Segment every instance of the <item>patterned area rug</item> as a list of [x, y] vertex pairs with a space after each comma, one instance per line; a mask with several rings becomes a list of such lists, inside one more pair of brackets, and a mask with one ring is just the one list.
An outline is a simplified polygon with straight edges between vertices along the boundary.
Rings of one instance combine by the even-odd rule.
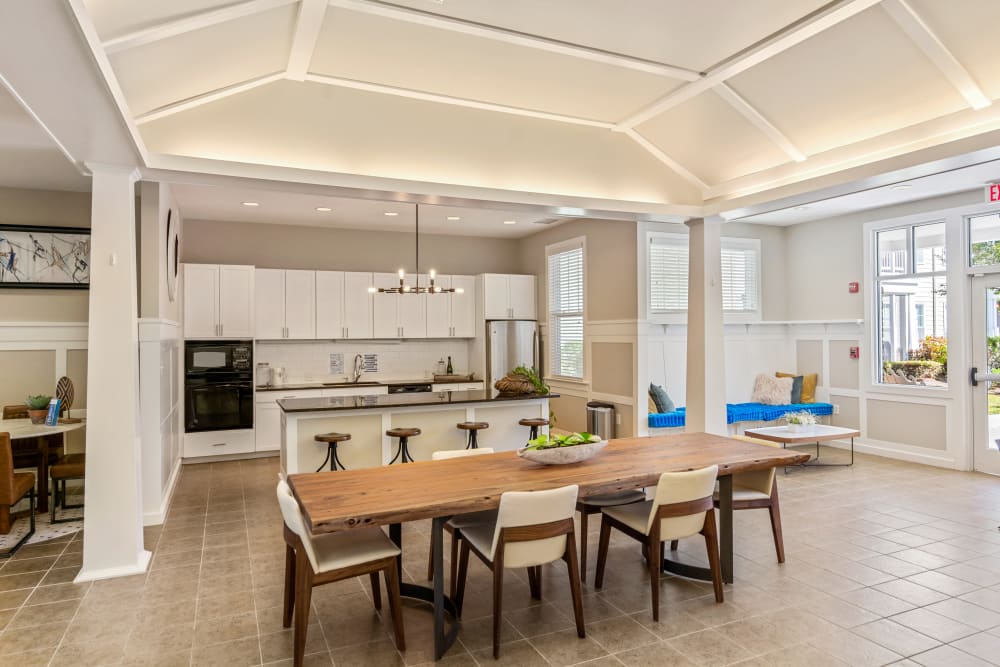
[[[66, 522], [54, 524], [50, 523], [50, 513], [40, 513], [36, 511], [36, 521], [35, 534], [29, 539], [28, 544], [35, 544], [78, 532], [83, 528], [83, 507], [63, 510], [57, 508], [57, 519], [74, 519]], [[17, 519], [12, 528], [11, 532], [5, 535], [0, 535], [0, 553], [4, 553], [21, 539], [30, 529], [30, 519], [26, 515]], [[83, 485], [80, 481], [75, 487], [71, 481], [68, 485], [68, 504], [83, 504]], [[25, 500], [13, 507], [13, 512], [27, 511], [29, 507], [29, 501]]]

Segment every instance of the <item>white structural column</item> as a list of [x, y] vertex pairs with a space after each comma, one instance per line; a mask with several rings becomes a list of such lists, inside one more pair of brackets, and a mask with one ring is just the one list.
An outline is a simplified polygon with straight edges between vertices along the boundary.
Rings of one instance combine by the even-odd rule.
[[689, 230], [688, 316], [687, 329], [686, 430], [690, 432], [706, 432], [727, 435], [726, 410], [726, 390], [721, 272], [721, 222], [702, 219], [694, 219], [685, 223]]
[[143, 545], [139, 427], [137, 281], [135, 214], [135, 183], [140, 175], [135, 168], [88, 163], [92, 172], [91, 257], [88, 335], [89, 341], [88, 361], [87, 474], [85, 490], [83, 565], [76, 582], [134, 574], [145, 571], [151, 556]]

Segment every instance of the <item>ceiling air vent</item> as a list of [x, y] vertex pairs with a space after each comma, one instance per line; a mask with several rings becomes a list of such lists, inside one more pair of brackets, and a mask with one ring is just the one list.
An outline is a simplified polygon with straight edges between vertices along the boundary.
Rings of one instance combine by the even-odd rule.
[[561, 218], [548, 218], [546, 219], [536, 220], [532, 221], [532, 224], [543, 225], [549, 225], [553, 224], [562, 220]]

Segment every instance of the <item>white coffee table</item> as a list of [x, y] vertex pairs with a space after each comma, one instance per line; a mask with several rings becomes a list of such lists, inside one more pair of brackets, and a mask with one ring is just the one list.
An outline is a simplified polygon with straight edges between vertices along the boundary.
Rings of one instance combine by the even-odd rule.
[[819, 461], [820, 443], [823, 442], [850, 438], [851, 463], [821, 463], [817, 462], [801, 464], [805, 466], [852, 466], [854, 462], [854, 438], [861, 435], [858, 430], [818, 424], [802, 427], [797, 431], [790, 431], [788, 426], [780, 426], [748, 429], [743, 432], [747, 436], [779, 443], [785, 448], [790, 445], [816, 444], [816, 450], [815, 460]]

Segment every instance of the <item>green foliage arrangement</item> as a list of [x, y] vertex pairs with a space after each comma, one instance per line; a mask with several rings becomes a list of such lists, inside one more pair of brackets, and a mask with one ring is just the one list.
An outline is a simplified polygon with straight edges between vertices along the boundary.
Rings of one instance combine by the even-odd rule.
[[25, 399], [25, 404], [29, 410], [40, 410], [48, 408], [51, 398], [50, 396], [42, 395], [30, 395]]
[[550, 390], [549, 386], [544, 383], [535, 369], [524, 366], [517, 366], [510, 374], [526, 378], [535, 388], [537, 393], [542, 394], [548, 394]]
[[528, 442], [527, 449], [532, 450], [539, 450], [601, 442], [601, 437], [585, 432], [581, 433], [574, 433], [563, 436], [550, 436], [543, 434], [538, 437]]

